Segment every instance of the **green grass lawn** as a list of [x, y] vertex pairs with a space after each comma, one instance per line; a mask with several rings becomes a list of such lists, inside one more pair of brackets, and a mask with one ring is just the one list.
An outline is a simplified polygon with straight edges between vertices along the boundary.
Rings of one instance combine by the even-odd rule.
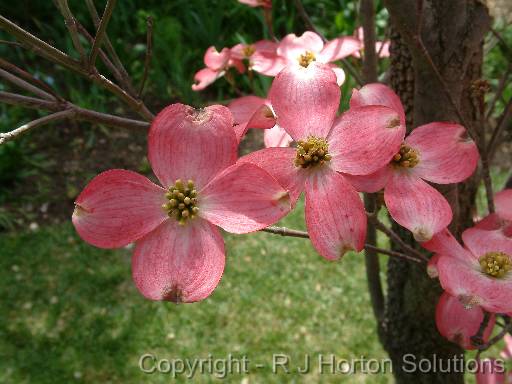
[[[232, 374], [224, 381], [238, 383], [324, 382], [375, 383], [389, 383], [392, 375], [318, 375], [318, 364], [313, 364], [310, 374], [271, 374], [272, 354], [289, 354], [292, 369], [302, 364], [304, 354], [310, 354], [315, 363], [319, 354], [336, 355], [338, 359], [381, 358], [387, 357], [376, 339], [375, 325], [366, 288], [363, 255], [350, 253], [340, 262], [326, 262], [318, 255], [307, 240], [282, 237], [265, 233], [238, 236], [226, 235], [227, 249], [227, 265], [224, 277], [214, 294], [203, 302], [185, 305], [148, 301], [139, 295], [131, 281], [130, 266], [130, 250], [105, 251], [94, 248], [81, 241], [69, 224], [29, 233], [0, 236], [0, 283], [2, 299], [0, 306], [0, 383], [166, 383], [172, 381], [172, 376], [163, 373], [145, 374], [138, 368], [138, 361], [143, 354], [152, 352], [158, 359], [195, 358], [225, 358], [230, 353], [235, 357], [247, 356], [250, 374]], [[303, 229], [302, 207], [284, 220], [283, 225]], [[216, 376], [196, 373], [192, 382], [221, 382]], [[186, 382], [185, 376], [179, 376], [178, 382]]]

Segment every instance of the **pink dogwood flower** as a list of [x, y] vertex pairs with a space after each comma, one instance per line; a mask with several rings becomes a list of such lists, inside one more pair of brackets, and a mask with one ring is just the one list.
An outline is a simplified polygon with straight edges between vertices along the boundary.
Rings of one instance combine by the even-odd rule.
[[505, 359], [512, 360], [512, 335], [511, 335], [507, 333], [504, 337], [505, 347], [500, 354], [501, 357]]
[[437, 262], [437, 268], [441, 285], [449, 294], [458, 298], [467, 308], [478, 305], [489, 312], [498, 313], [512, 313], [512, 240], [500, 232], [484, 230], [474, 227], [464, 231], [462, 235], [464, 247], [460, 245], [450, 232], [446, 229], [438, 233], [428, 242], [422, 244], [423, 247], [439, 254], [440, 256]]
[[[476, 306], [469, 309], [464, 307], [458, 299], [444, 292], [439, 299], [436, 309], [436, 325], [438, 330], [442, 336], [467, 350], [472, 350], [477, 348], [471, 341], [471, 337], [477, 334], [484, 317], [484, 312], [480, 307]], [[495, 324], [495, 315], [491, 315], [489, 322], [483, 334], [484, 343], [488, 341]]]
[[[379, 58], [385, 58], [390, 56], [390, 52], [389, 49], [390, 45], [390, 41], [375, 41], [375, 50]], [[364, 31], [362, 27], [358, 27], [354, 33], [355, 37], [360, 41], [361, 45], [360, 50], [356, 51], [351, 55], [357, 58], [361, 58], [361, 53], [364, 49]]]
[[272, 0], [238, 0], [240, 4], [241, 3], [247, 5], [251, 7], [259, 7], [268, 8], [268, 9], [272, 8]]
[[276, 69], [281, 69], [289, 65], [307, 67], [310, 63], [314, 62], [326, 64], [336, 73], [338, 86], [344, 83], [345, 77], [344, 71], [333, 63], [352, 54], [361, 48], [360, 42], [356, 38], [349, 36], [340, 37], [332, 40], [324, 44], [322, 38], [317, 34], [311, 31], [307, 31], [298, 37], [294, 34], [289, 34], [282, 39], [277, 49], [277, 55], [285, 60], [281, 63], [281, 68], [276, 64]]
[[240, 141], [249, 128], [258, 128], [265, 129], [264, 134], [264, 143], [266, 147], [287, 147], [294, 140], [287, 134], [285, 130], [278, 126], [275, 121], [275, 117], [269, 100], [255, 96], [244, 96], [232, 101], [228, 106], [234, 117], [235, 124], [234, 128], [238, 139]]
[[[435, 234], [448, 226], [452, 219], [452, 211], [446, 199], [434, 188], [423, 180], [439, 184], [459, 183], [469, 177], [476, 168], [479, 155], [475, 143], [467, 137], [465, 128], [458, 124], [441, 122], [433, 122], [416, 128], [406, 138], [392, 160], [384, 167], [365, 177], [348, 177], [358, 191], [375, 192], [384, 188], [384, 199], [390, 214], [395, 221], [412, 232], [416, 240], [422, 242], [427, 241]], [[399, 98], [391, 89], [382, 84], [369, 84], [358, 90], [354, 90], [350, 102], [351, 108], [372, 105], [385, 105], [399, 113], [401, 123], [405, 125], [405, 114]]]
[[199, 301], [209, 296], [217, 285], [223, 273], [225, 261], [224, 243], [218, 226], [231, 233], [245, 233], [259, 230], [277, 221], [291, 209], [288, 193], [269, 173], [252, 164], [236, 163], [237, 145], [231, 112], [225, 106], [211, 106], [200, 110], [181, 104], [173, 104], [161, 111], [151, 124], [148, 139], [148, 158], [154, 172], [162, 186], [156, 185], [144, 176], [127, 170], [117, 169], [104, 172], [94, 178], [77, 197], [72, 221], [82, 240], [101, 248], [119, 248], [135, 241], [135, 248], [132, 260], [132, 275], [137, 288], [148, 299], [181, 302]]
[[225, 75], [226, 71], [231, 67], [234, 67], [241, 73], [245, 72], [245, 68], [243, 64], [237, 60], [233, 60], [231, 56], [231, 52], [229, 48], [223, 48], [219, 53], [215, 47], [211, 46], [206, 50], [204, 57], [204, 63], [206, 67], [197, 72], [194, 77], [195, 84], [192, 85], [192, 90], [197, 91], [202, 90], [214, 82], [219, 78]]
[[329, 66], [316, 62], [312, 62], [305, 66], [288, 66], [280, 72], [274, 80], [269, 95], [270, 100], [277, 117], [277, 122], [297, 143], [297, 148], [267, 148], [242, 157], [240, 161], [256, 164], [267, 170], [289, 191], [293, 204], [305, 190], [305, 209], [306, 223], [313, 246], [327, 259], [338, 259], [348, 250], [363, 250], [366, 231], [366, 214], [359, 195], [342, 174], [370, 174], [389, 162], [398, 150], [405, 134], [405, 127], [401, 124], [399, 116], [393, 109], [383, 106], [366, 106], [351, 109], [336, 119], [340, 99], [340, 89], [336, 81], [336, 76]]
[[487, 216], [476, 224], [475, 227], [482, 229], [502, 231], [505, 236], [512, 238], [512, 189], [505, 189], [495, 194], [494, 200], [495, 206], [495, 213], [491, 214]]

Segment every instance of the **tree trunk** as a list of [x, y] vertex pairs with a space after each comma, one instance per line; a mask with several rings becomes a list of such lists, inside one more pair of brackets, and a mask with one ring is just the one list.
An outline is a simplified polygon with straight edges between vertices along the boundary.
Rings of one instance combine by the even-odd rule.
[[[476, 0], [384, 0], [389, 11], [393, 28], [391, 52], [391, 84], [401, 98], [407, 114], [408, 129], [434, 121], [460, 121], [454, 108], [451, 104], [444, 89], [446, 87], [467, 121], [476, 127], [477, 116], [471, 98], [471, 84], [481, 76], [483, 36], [490, 26], [490, 21], [486, 7]], [[380, 333], [381, 339], [394, 364], [394, 373], [397, 383], [463, 383], [463, 373], [451, 372], [422, 372], [418, 369], [411, 373], [412, 364], [403, 363], [427, 359], [431, 361], [442, 359], [444, 369], [448, 361], [463, 355], [463, 350], [440, 336], [435, 325], [435, 307], [442, 291], [437, 280], [428, 278], [424, 265], [417, 265], [393, 258], [388, 263], [388, 290], [385, 316]], [[470, 227], [475, 198], [477, 176], [460, 185], [436, 186], [451, 204], [454, 215], [451, 229], [457, 237], [464, 228]], [[414, 245], [414, 241], [407, 231], [395, 228], [409, 244]], [[431, 64], [438, 68], [445, 84], [437, 79]], [[422, 48], [422, 42], [431, 59], [432, 64]]]

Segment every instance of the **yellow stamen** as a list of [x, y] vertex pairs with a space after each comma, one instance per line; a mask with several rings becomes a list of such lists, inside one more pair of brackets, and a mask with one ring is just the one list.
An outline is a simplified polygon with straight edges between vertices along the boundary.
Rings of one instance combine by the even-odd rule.
[[180, 225], [184, 225], [191, 219], [195, 218], [200, 209], [197, 206], [197, 193], [194, 182], [193, 180], [188, 180], [186, 184], [180, 179], [178, 179], [173, 186], [169, 187], [168, 192], [165, 193], [165, 197], [169, 200], [168, 203], [162, 205], [162, 207], [169, 217], [175, 218], [179, 223]]
[[310, 136], [306, 140], [302, 140], [297, 142], [297, 147], [295, 163], [297, 167], [307, 168], [313, 166], [322, 165], [326, 162], [331, 160], [331, 156], [328, 152], [328, 145], [326, 139]]
[[512, 269], [512, 261], [509, 255], [503, 252], [489, 252], [479, 258], [479, 262], [483, 273], [495, 278], [502, 278], [506, 276]]
[[400, 150], [393, 158], [391, 162], [394, 166], [406, 168], [412, 168], [416, 166], [420, 161], [419, 156], [417, 151], [405, 144], [402, 144]]
[[310, 51], [306, 51], [305, 53], [300, 55], [298, 59], [299, 64], [304, 67], [307, 68], [311, 62], [315, 61], [316, 59], [315, 55], [311, 52]]

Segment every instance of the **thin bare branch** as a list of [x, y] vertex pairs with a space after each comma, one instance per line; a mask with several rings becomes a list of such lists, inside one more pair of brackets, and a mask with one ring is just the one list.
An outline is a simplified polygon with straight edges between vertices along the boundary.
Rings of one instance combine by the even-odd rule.
[[493, 132], [487, 148], [488, 156], [491, 161], [500, 142], [501, 136], [507, 125], [509, 124], [512, 117], [512, 97], [508, 102], [502, 115], [498, 122], [496, 127]]
[[91, 68], [95, 66], [95, 64], [99, 49], [100, 48], [104, 38], [108, 24], [112, 15], [116, 0], [108, 0], [102, 17], [97, 30], [94, 41], [91, 51], [89, 59], [89, 65]]
[[492, 115], [494, 111], [497, 101], [500, 100], [503, 95], [503, 93], [506, 88], [508, 84], [508, 79], [510, 75], [512, 72], [512, 62], [510, 62], [507, 69], [503, 75], [500, 79], [499, 83], [493, 98], [488, 107], [486, 115], [486, 119], [489, 119]]
[[64, 18], [65, 24], [70, 34], [72, 41], [74, 47], [80, 56], [82, 63], [85, 63], [85, 57], [86, 59], [85, 51], [80, 41], [77, 28], [77, 24], [75, 19], [69, 7], [67, 0], [57, 0], [57, 4], [60, 11]]
[[[308, 232], [291, 229], [284, 227], [271, 226], [266, 228], [262, 229], [262, 231], [283, 236], [290, 237], [305, 238], [309, 238]], [[419, 259], [402, 253], [379, 248], [373, 245], [369, 244], [365, 244], [365, 248], [369, 249], [376, 252], [390, 256], [404, 258], [412, 261], [419, 262], [423, 261]]]
[[74, 119], [88, 121], [94, 123], [104, 124], [110, 126], [132, 129], [148, 129], [150, 125], [148, 122], [126, 118], [99, 112], [79, 107], [69, 102], [49, 101], [7, 92], [0, 92], [0, 102], [12, 105], [20, 105], [28, 108], [49, 110], [55, 112], [67, 110], [74, 110]]
[[10, 45], [18, 47], [23, 47], [20, 43], [12, 41], [11, 41], [0, 39], [0, 44]]
[[70, 109], [54, 113], [32, 121], [23, 125], [16, 129], [5, 133], [0, 133], [0, 146], [6, 142], [13, 140], [19, 136], [34, 128], [51, 123], [51, 122], [71, 117], [75, 114], [75, 110]]
[[147, 28], [146, 49], [146, 53], [145, 58], [143, 75], [138, 93], [138, 97], [141, 98], [149, 71], [152, 56], [153, 34], [152, 36], [153, 30], [153, 18], [150, 16], [148, 16], [147, 21]]
[[20, 88], [32, 93], [44, 99], [49, 100], [56, 100], [56, 98], [50, 94], [33, 85], [22, 79], [0, 68], [0, 77], [15, 85]]
[[380, 231], [386, 235], [400, 247], [403, 251], [411, 254], [424, 261], [428, 261], [428, 257], [420, 252], [413, 248], [400, 238], [400, 236], [377, 219], [377, 217], [369, 217], [370, 220], [374, 221], [376, 228]]
[[42, 81], [36, 78], [31, 74], [11, 63], [5, 60], [0, 58], [0, 68], [1, 68], [18, 76], [38, 87], [50, 94], [56, 99], [63, 100], [49, 85]]

